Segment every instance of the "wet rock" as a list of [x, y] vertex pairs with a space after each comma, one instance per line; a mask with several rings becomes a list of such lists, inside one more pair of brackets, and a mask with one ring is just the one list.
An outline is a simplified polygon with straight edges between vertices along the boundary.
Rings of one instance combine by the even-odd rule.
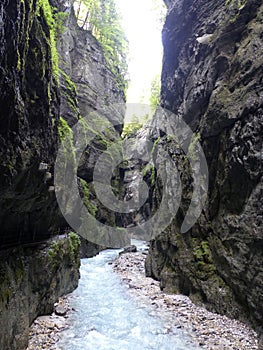
[[[177, 145], [164, 138], [162, 139], [172, 158], [176, 159], [182, 182], [182, 195], [180, 208], [171, 225], [153, 240], [146, 261], [146, 274], [160, 281], [162, 290], [189, 295], [194, 302], [205, 306], [210, 310], [246, 321], [262, 335], [263, 313], [263, 262], [262, 247], [263, 243], [262, 198], [262, 162], [261, 164], [263, 126], [262, 122], [263, 106], [262, 81], [263, 71], [262, 60], [263, 52], [262, 37], [263, 15], [263, 5], [261, 0], [244, 1], [240, 8], [235, 1], [202, 1], [173, 0], [168, 2], [168, 13], [163, 31], [164, 52], [161, 105], [173, 113], [169, 119], [170, 127], [177, 118], [182, 118], [199, 138], [206, 157], [209, 174], [209, 190], [207, 202], [197, 223], [186, 233], [180, 234], [182, 222], [189, 208], [193, 184], [190, 170], [185, 157], [177, 152]], [[162, 199], [157, 182], [154, 187], [152, 202], [159, 204]]]
[[[41, 333], [39, 325], [45, 323], [49, 334], [58, 326], [54, 318], [51, 319], [47, 316], [42, 316], [38, 319], [35, 318], [39, 315], [51, 314], [54, 308], [54, 304], [60, 296], [72, 291], [78, 286], [80, 260], [78, 246], [72, 249], [73, 245], [71, 240], [66, 236], [58, 236], [58, 237], [37, 247], [25, 247], [19, 249], [19, 255], [15, 248], [1, 253], [0, 259], [1, 277], [0, 293], [1, 297], [0, 302], [0, 309], [5, 311], [0, 313], [0, 348], [13, 350], [18, 349], [25, 349], [27, 345], [30, 325], [35, 319], [36, 332]], [[66, 309], [65, 305], [55, 307]], [[16, 337], [13, 336], [15, 330]]]
[[59, 316], [65, 316], [67, 313], [67, 309], [61, 305], [57, 305], [55, 308], [55, 314]]
[[134, 245], [130, 245], [132, 246], [125, 247], [124, 250], [119, 253], [119, 255], [125, 254], [128, 253], [133, 253], [137, 252], [137, 247]]

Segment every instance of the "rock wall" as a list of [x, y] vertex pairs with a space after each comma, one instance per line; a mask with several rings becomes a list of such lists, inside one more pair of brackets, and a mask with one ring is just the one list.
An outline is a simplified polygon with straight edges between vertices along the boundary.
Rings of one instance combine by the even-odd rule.
[[[78, 28], [72, 9], [73, 1], [55, 0], [33, 0], [15, 1], [3, 0], [0, 5], [0, 206], [0, 221], [1, 225], [0, 242], [0, 349], [25, 349], [27, 344], [28, 326], [39, 315], [51, 312], [54, 302], [62, 295], [70, 292], [78, 286], [79, 248], [75, 238], [57, 235], [70, 229], [59, 211], [54, 190], [54, 166], [60, 139], [70, 131], [69, 127], [89, 112], [109, 103], [123, 101], [123, 91], [118, 89], [115, 77], [108, 69], [100, 46], [91, 34]], [[79, 189], [85, 203], [95, 215], [97, 211], [96, 203], [92, 201], [87, 187], [92, 166], [88, 169], [84, 157], [82, 169], [84, 183], [80, 183]], [[102, 247], [84, 242], [82, 249], [82, 255], [96, 254]], [[100, 150], [106, 150], [108, 140], [99, 134], [97, 138]], [[121, 127], [112, 131], [111, 142], [119, 137]], [[109, 220], [109, 213], [103, 213], [99, 216]], [[101, 154], [94, 148], [95, 156]]]
[[[73, 1], [56, 0], [52, 2], [58, 10], [68, 14], [64, 24], [64, 29], [58, 40], [58, 46], [60, 72], [61, 94], [61, 117], [72, 127], [85, 118], [85, 123], [79, 123], [83, 129], [83, 136], [87, 131], [94, 133], [94, 137], [93, 141], [88, 143], [78, 166], [79, 190], [90, 213], [94, 216], [101, 222], [109, 224], [111, 226], [115, 226], [118, 218], [114, 213], [103, 206], [97, 198], [92, 184], [93, 178], [94, 167], [100, 155], [110, 147], [119, 141], [124, 119], [124, 111], [125, 95], [124, 90], [121, 84], [122, 79], [111, 72], [104, 56], [103, 49], [99, 43], [90, 32], [79, 27], [76, 18], [73, 7]], [[82, 256], [90, 257], [93, 252], [98, 252], [105, 247], [81, 239], [82, 245]], [[103, 117], [113, 127], [102, 132], [98, 131], [98, 126], [101, 122], [100, 117]], [[117, 174], [113, 180], [117, 183], [121, 176]], [[96, 227], [94, 227], [94, 238], [100, 232], [96, 233]], [[80, 134], [74, 136], [78, 139]]]
[[[0, 239], [0, 248], [27, 242], [38, 241], [50, 237], [58, 225], [54, 218], [58, 215], [54, 192], [49, 192], [49, 185], [45, 180], [46, 172], [52, 172], [58, 141], [59, 98], [58, 85], [52, 63], [52, 55], [50, 39], [50, 28], [46, 20], [42, 6], [37, 8], [37, 1], [2, 1], [0, 5], [0, 21], [1, 25], [0, 34], [0, 137], [0, 213], [1, 230]], [[39, 170], [40, 163], [45, 163], [46, 167], [43, 171]]]
[[[62, 73], [60, 78], [62, 89], [61, 116], [66, 119], [71, 127], [78, 121], [80, 116], [84, 117], [88, 117], [91, 112], [106, 107], [111, 104], [123, 104], [125, 101], [124, 91], [120, 86], [120, 79], [111, 72], [105, 59], [102, 47], [90, 32], [79, 27], [75, 15], [72, 5], [74, 1], [54, 0], [52, 1], [58, 10], [68, 14], [64, 24], [64, 29], [58, 40], [57, 46], [60, 59], [59, 63]], [[77, 95], [76, 108], [74, 108], [74, 96], [69, 97], [67, 86], [68, 79], [65, 79], [65, 73], [75, 86]], [[124, 115], [122, 115], [121, 123], [123, 124]]]
[[[180, 233], [181, 224], [189, 205], [189, 196], [192, 190], [186, 181], [183, 185], [182, 202], [176, 218], [167, 230], [151, 242], [150, 253], [146, 262], [146, 274], [160, 280], [163, 289], [188, 295], [197, 303], [203, 304], [211, 310], [247, 321], [262, 335], [263, 295], [263, 264], [262, 190], [263, 80], [263, 34], [262, 30], [263, 18], [263, 6], [261, 0], [233, 1], [204, 1], [176, 0], [167, 2], [168, 12], [163, 31], [164, 53], [161, 96], [162, 106], [185, 120], [200, 139], [207, 160], [209, 172], [209, 191], [207, 203], [197, 223], [185, 234]], [[179, 165], [184, 163], [184, 157], [178, 157], [175, 149], [170, 151], [178, 159]], [[153, 192], [153, 201], [160, 202], [158, 190]], [[182, 181], [190, 179], [188, 173], [182, 175]]]
[[29, 327], [33, 321], [37, 316], [52, 313], [54, 304], [60, 296], [71, 292], [77, 287], [79, 276], [78, 270], [80, 262], [79, 251], [79, 240], [77, 236], [70, 234], [69, 237], [65, 236], [59, 236], [39, 245], [35, 245], [21, 246], [17, 248], [12, 248], [1, 253], [0, 262], [0, 335], [0, 349], [21, 350], [27, 348]]

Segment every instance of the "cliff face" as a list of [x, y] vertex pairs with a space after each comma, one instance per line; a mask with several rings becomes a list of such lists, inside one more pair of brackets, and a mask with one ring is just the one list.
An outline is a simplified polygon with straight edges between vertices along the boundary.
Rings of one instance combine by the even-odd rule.
[[68, 237], [55, 238], [47, 243], [29, 245], [34, 242], [39, 242], [56, 235], [62, 222], [52, 185], [52, 173], [58, 145], [59, 109], [60, 105], [56, 54], [54, 44], [54, 33], [49, 22], [51, 9], [47, 1], [2, 1], [0, 7], [0, 39], [1, 43], [0, 56], [0, 158], [1, 162], [0, 181], [0, 220], [1, 224], [0, 249], [0, 349], [25, 349], [27, 345], [28, 327], [37, 315], [51, 312], [58, 297], [73, 290], [78, 284], [79, 272], [79, 244]]
[[75, 235], [71, 234], [68, 236], [60, 236], [53, 239], [40, 245], [33, 245], [25, 247], [12, 248], [1, 253], [0, 260], [0, 280], [1, 284], [0, 291], [0, 336], [1, 334], [0, 343], [1, 349], [20, 350], [26, 349], [28, 340], [29, 327], [36, 317], [40, 315], [51, 314], [55, 303], [61, 295], [72, 292], [76, 288], [79, 277], [78, 269], [80, 260], [79, 255], [79, 238]]
[[[54, 190], [54, 166], [60, 140], [80, 118], [89, 112], [110, 103], [124, 101], [123, 91], [117, 88], [116, 78], [108, 69], [100, 45], [90, 34], [78, 28], [72, 9], [73, 1], [53, 0], [14, 1], [2, 1], [0, 5], [0, 203], [0, 220], [1, 224], [0, 243], [0, 349], [26, 349], [28, 333], [28, 325], [39, 315], [52, 312], [53, 305], [59, 296], [72, 291], [78, 285], [79, 251], [79, 242], [76, 236], [69, 235], [59, 236], [60, 232], [69, 229], [59, 210]], [[93, 146], [93, 163], [83, 158], [81, 167], [82, 181], [79, 185], [79, 191], [85, 203], [95, 215], [98, 210], [95, 202], [91, 202], [92, 192], [87, 186], [94, 163], [102, 150], [106, 149], [108, 141], [114, 142], [119, 136], [120, 127], [112, 131], [104, 141], [104, 134], [97, 137], [98, 147]], [[102, 247], [85, 242], [82, 249], [82, 255], [92, 255], [97, 253]], [[107, 221], [111, 219], [107, 212], [99, 215]]]
[[[94, 167], [100, 155], [119, 140], [124, 118], [124, 109], [125, 97], [123, 89], [121, 86], [121, 78], [113, 74], [109, 68], [101, 46], [89, 31], [82, 29], [78, 26], [72, 5], [73, 1], [68, 2], [57, 0], [53, 2], [58, 10], [68, 14], [67, 18], [64, 25], [64, 29], [58, 41], [59, 64], [60, 68], [61, 96], [61, 117], [67, 122], [70, 127], [74, 127], [79, 121], [84, 133], [86, 132], [85, 128], [94, 134], [94, 139], [85, 146], [87, 146], [78, 166], [79, 189], [81, 195], [91, 214], [96, 217], [99, 221], [110, 225], [115, 226], [118, 219], [113, 212], [104, 207], [97, 198], [92, 184], [93, 178]], [[82, 243], [82, 256], [90, 256], [102, 249], [102, 246], [81, 239]], [[101, 116], [114, 127], [101, 132], [98, 127]], [[115, 178], [116, 182], [121, 177], [118, 173]], [[74, 135], [75, 141], [81, 136]], [[96, 235], [96, 227], [94, 227], [94, 238]], [[80, 122], [85, 118], [85, 124]], [[116, 113], [116, 105], [117, 105], [118, 113]]]
[[[0, 7], [0, 20], [1, 24], [0, 37], [1, 42], [0, 55], [0, 112], [0, 204], [1, 208], [0, 215], [1, 228], [0, 241], [0, 246], [16, 245], [21, 243], [40, 240], [49, 237], [54, 231], [56, 224], [53, 219], [56, 214], [55, 194], [49, 191], [49, 186], [45, 180], [45, 173], [52, 171], [58, 142], [58, 131], [59, 105], [58, 88], [52, 65], [52, 56], [50, 44], [50, 30], [41, 6], [36, 12], [36, 1], [2, 1]], [[46, 169], [39, 171], [40, 163], [46, 163]]]
[[[109, 69], [101, 46], [90, 32], [79, 27], [72, 6], [73, 1], [66, 2], [62, 0], [53, 1], [55, 6], [61, 11], [68, 13], [68, 17], [65, 22], [65, 28], [58, 41], [58, 49], [60, 60], [59, 64], [61, 69], [64, 73], [61, 74], [62, 91], [61, 116], [67, 120], [70, 126], [76, 123], [80, 116], [85, 117], [95, 110], [102, 109], [110, 104], [124, 103], [125, 99], [123, 89], [119, 87], [120, 83], [119, 78], [114, 75]], [[67, 79], [65, 79], [65, 73], [76, 87], [77, 95], [77, 110], [72, 109], [72, 101], [69, 100], [67, 85]], [[123, 123], [123, 119], [119, 121]]]
[[[164, 51], [164, 62], [162, 76], [162, 106], [185, 120], [200, 139], [207, 160], [209, 173], [209, 191], [207, 203], [197, 223], [185, 234], [180, 233], [182, 218], [186, 213], [189, 204], [186, 199], [191, 192], [189, 185], [185, 184], [179, 213], [169, 228], [152, 242], [146, 265], [147, 274], [159, 279], [163, 289], [187, 294], [197, 303], [205, 304], [209, 309], [248, 321], [262, 334], [263, 296], [263, 266], [262, 187], [263, 81], [263, 34], [262, 30], [263, 18], [263, 1], [249, 0], [241, 2], [220, 0], [211, 2], [199, 1], [177, 0], [167, 1], [168, 13], [163, 31]], [[159, 202], [158, 191], [154, 191], [153, 200]], [[185, 173], [183, 179], [191, 176]]]

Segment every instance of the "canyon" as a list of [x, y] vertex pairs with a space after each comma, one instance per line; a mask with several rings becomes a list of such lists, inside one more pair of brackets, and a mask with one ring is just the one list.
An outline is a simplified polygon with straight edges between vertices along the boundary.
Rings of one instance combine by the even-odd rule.
[[[153, 144], [152, 154], [161, 144], [176, 163], [182, 184], [182, 197], [177, 214], [167, 228], [152, 238], [145, 264], [146, 275], [159, 281], [161, 289], [167, 292], [187, 295], [194, 303], [211, 311], [243, 321], [253, 327], [259, 335], [259, 350], [263, 345], [263, 262], [262, 191], [263, 80], [263, 6], [261, 0], [218, 0], [211, 2], [200, 0], [165, 0], [167, 14], [162, 34], [164, 50], [161, 84], [161, 107], [168, 112], [168, 122], [172, 129], [180, 118], [192, 129], [194, 143], [188, 145], [188, 152], [180, 151], [178, 143], [159, 130], [157, 112], [150, 126], [135, 133], [134, 144], [143, 153], [147, 137]], [[37, 316], [51, 313], [54, 304], [60, 296], [71, 292], [78, 286], [80, 257], [92, 257], [106, 247], [74, 234], [61, 212], [56, 199], [54, 176], [55, 163], [60, 143], [65, 137], [69, 137], [69, 151], [77, 140], [72, 130], [77, 123], [83, 126], [81, 130], [92, 132], [95, 138], [85, 150], [78, 166], [77, 183], [80, 195], [89, 211], [96, 219], [113, 227], [123, 227], [131, 224], [131, 218], [113, 212], [99, 202], [92, 184], [94, 167], [101, 154], [120, 142], [125, 112], [123, 108], [118, 111], [118, 120], [112, 119], [112, 113], [105, 114], [107, 120], [115, 125], [109, 132], [100, 134], [93, 129], [99, 121], [94, 117], [98, 111], [107, 110], [109, 105], [125, 105], [125, 91], [121, 77], [111, 71], [101, 45], [90, 32], [78, 26], [73, 7], [74, 0], [3, 0], [0, 5], [0, 218], [1, 225], [0, 244], [0, 349], [22, 350], [27, 348], [29, 326]], [[188, 157], [197, 139], [200, 144], [206, 159], [209, 177], [208, 194], [199, 219], [185, 233], [180, 231], [190, 205], [194, 182]], [[146, 170], [135, 162], [132, 170], [141, 171], [149, 187], [149, 199], [138, 215], [146, 221], [159, 209], [163, 196], [162, 184], [153, 163]], [[123, 197], [123, 181], [132, 171], [123, 165], [114, 174], [112, 181], [115, 192]], [[87, 238], [97, 234], [96, 228], [90, 226]]]

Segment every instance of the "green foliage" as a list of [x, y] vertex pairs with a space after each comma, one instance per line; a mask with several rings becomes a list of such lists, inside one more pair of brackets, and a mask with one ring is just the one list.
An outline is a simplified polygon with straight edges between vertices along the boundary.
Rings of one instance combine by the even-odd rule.
[[58, 129], [59, 137], [59, 138], [62, 142], [65, 138], [67, 136], [73, 133], [72, 132], [72, 131], [68, 124], [66, 120], [61, 117], [60, 117]]
[[58, 241], [52, 241], [49, 248], [48, 253], [48, 258], [53, 269], [60, 265], [60, 263], [62, 260], [63, 255], [64, 251], [63, 243], [62, 239], [60, 242], [60, 240]]
[[152, 187], [154, 185], [156, 177], [156, 170], [154, 166], [150, 164], [148, 164], [142, 169], [142, 173], [143, 177], [145, 177], [149, 174], [150, 175], [151, 183]]
[[[68, 254], [68, 249], [66, 245], [65, 246], [65, 242], [62, 238], [62, 240], [55, 240], [51, 242], [48, 252], [48, 258], [52, 268], [55, 269], [59, 268], [64, 257], [67, 252]], [[72, 264], [74, 264], [78, 258], [79, 254], [80, 242], [78, 235], [73, 232], [68, 233], [69, 241], [69, 257]]]
[[68, 234], [70, 241], [70, 258], [72, 263], [74, 263], [78, 258], [79, 254], [80, 244], [81, 244], [79, 236], [75, 233], [73, 232], [69, 232]]
[[158, 73], [153, 79], [151, 83], [151, 90], [150, 101], [150, 105], [153, 111], [157, 110], [156, 109], [160, 104], [160, 95], [161, 83], [160, 76]]
[[50, 36], [49, 41], [46, 37], [48, 44], [49, 42], [51, 53], [51, 58], [54, 77], [58, 80], [58, 71], [59, 73], [58, 64], [58, 55], [56, 47], [56, 27], [53, 12], [53, 10], [48, 0], [38, 0], [37, 5], [37, 15], [40, 16], [44, 15], [45, 20], [49, 28]]
[[80, 179], [81, 186], [83, 191], [83, 201], [85, 205], [91, 214], [92, 215], [95, 217], [98, 209], [97, 209], [96, 205], [92, 204], [90, 200], [90, 194], [87, 182], [83, 179]]
[[142, 117], [139, 118], [138, 116], [134, 115], [133, 115], [130, 122], [125, 124], [123, 128], [122, 134], [122, 138], [129, 137], [131, 137], [136, 134], [136, 132], [142, 128], [146, 123], [148, 118], [148, 115], [146, 115]]
[[126, 137], [130, 137], [136, 134], [137, 131], [142, 128], [143, 124], [138, 122], [139, 123], [131, 123], [125, 124], [125, 125], [122, 132], [122, 137], [124, 138]]
[[211, 251], [209, 245], [210, 244], [206, 241], [201, 241], [201, 242], [197, 239], [193, 239], [194, 247], [193, 251], [193, 255], [196, 261], [198, 268], [198, 274], [199, 278], [205, 280], [210, 276], [214, 274], [215, 268]]
[[68, 13], [62, 12], [56, 12], [54, 9], [53, 13], [56, 36], [57, 37], [62, 34], [65, 30], [66, 29], [65, 24], [66, 21], [68, 17]]
[[102, 46], [105, 56], [105, 58], [111, 71], [117, 78], [116, 84], [124, 93], [127, 88], [127, 83], [126, 79], [127, 75], [127, 59], [128, 45], [120, 21], [120, 16], [117, 11], [114, 0], [77, 0], [75, 3], [76, 16], [79, 24], [83, 29], [90, 30], [92, 33]]

